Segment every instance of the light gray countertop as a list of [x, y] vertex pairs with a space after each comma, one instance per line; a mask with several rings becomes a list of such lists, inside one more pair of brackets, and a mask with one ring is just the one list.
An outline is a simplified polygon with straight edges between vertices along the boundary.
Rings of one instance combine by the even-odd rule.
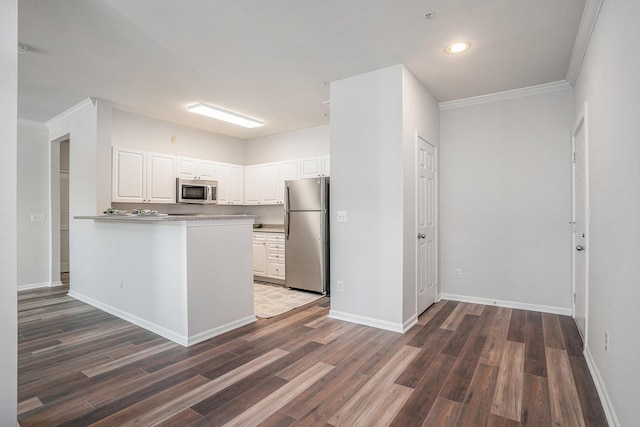
[[263, 226], [259, 228], [255, 228], [254, 227], [253, 232], [261, 232], [280, 233], [284, 233], [284, 226], [282, 225], [277, 225], [263, 224]]
[[237, 220], [254, 220], [258, 217], [255, 215], [210, 215], [206, 214], [188, 215], [169, 215], [165, 214], [151, 215], [111, 215], [103, 214], [105, 215], [87, 216], [74, 216], [74, 219], [90, 219], [102, 221], [116, 221], [139, 222], [165, 222], [188, 221], [214, 221]]

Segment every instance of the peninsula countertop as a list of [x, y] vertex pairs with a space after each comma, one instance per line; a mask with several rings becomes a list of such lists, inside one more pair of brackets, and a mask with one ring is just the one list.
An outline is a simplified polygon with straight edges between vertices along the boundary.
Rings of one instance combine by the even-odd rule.
[[99, 221], [113, 221], [136, 222], [165, 222], [188, 221], [222, 221], [245, 220], [254, 220], [258, 217], [255, 215], [245, 215], [241, 214], [235, 215], [220, 215], [198, 214], [190, 215], [176, 214], [168, 214], [140, 215], [127, 214], [123, 215], [117, 214], [102, 214], [104, 215], [86, 216], [74, 216], [74, 219], [91, 219]]

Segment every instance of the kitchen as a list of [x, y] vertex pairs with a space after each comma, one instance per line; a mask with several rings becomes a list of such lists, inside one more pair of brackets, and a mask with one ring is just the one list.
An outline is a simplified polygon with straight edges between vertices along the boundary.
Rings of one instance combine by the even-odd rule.
[[[260, 141], [261, 145], [271, 146], [271, 157], [262, 157], [263, 163], [244, 165], [245, 141], [118, 111], [100, 99], [97, 104], [109, 109], [111, 127], [112, 193], [109, 208], [130, 212], [136, 208], [168, 214], [172, 227], [186, 224], [186, 240], [189, 256], [180, 263], [185, 251], [180, 249], [184, 232], [176, 231], [178, 237], [167, 237], [166, 217], [112, 217], [108, 224], [98, 219], [91, 230], [93, 238], [79, 239], [76, 252], [87, 258], [82, 264], [95, 265], [90, 273], [79, 266], [72, 252], [72, 283], [70, 295], [117, 315], [184, 345], [193, 344], [255, 320], [250, 285], [251, 242], [244, 227], [236, 234], [218, 235], [216, 230], [229, 230], [230, 222], [247, 225], [256, 221], [265, 227], [254, 234], [254, 247], [268, 247], [260, 239], [283, 239], [284, 223], [284, 181], [329, 174], [328, 128], [320, 127], [287, 134], [291, 142], [282, 139], [280, 151], [275, 150], [277, 137], [270, 137], [272, 143]], [[217, 182], [217, 204], [199, 204], [175, 203], [176, 176], [182, 180], [211, 179]], [[284, 252], [275, 255], [253, 251], [255, 279], [282, 285], [285, 283]], [[144, 226], [130, 223], [138, 219], [157, 220], [155, 228], [146, 220]], [[196, 266], [194, 253], [205, 254], [203, 266]], [[85, 214], [71, 214], [78, 220], [95, 218]], [[165, 249], [154, 251], [147, 243], [154, 242]], [[114, 234], [124, 243], [118, 246], [116, 241], [109, 242]], [[192, 282], [191, 277], [202, 277], [201, 283]], [[217, 290], [207, 289], [207, 279]], [[203, 240], [201, 234], [210, 233], [209, 240]], [[209, 268], [210, 273], [194, 273]], [[110, 259], [110, 265], [99, 260]], [[184, 214], [199, 215], [195, 219]], [[70, 151], [74, 152], [73, 136]], [[180, 296], [187, 293], [187, 301]], [[130, 245], [136, 249], [129, 253]]]

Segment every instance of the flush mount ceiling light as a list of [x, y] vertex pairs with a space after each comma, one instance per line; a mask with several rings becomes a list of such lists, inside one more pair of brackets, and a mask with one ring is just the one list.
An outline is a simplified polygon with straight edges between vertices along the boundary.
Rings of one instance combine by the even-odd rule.
[[471, 47], [470, 43], [466, 42], [456, 42], [449, 45], [445, 48], [445, 52], [451, 54], [458, 54], [466, 51]]
[[263, 126], [264, 123], [258, 120], [254, 119], [232, 112], [203, 103], [200, 103], [187, 107], [188, 111], [199, 114], [216, 119], [248, 128], [253, 128]]

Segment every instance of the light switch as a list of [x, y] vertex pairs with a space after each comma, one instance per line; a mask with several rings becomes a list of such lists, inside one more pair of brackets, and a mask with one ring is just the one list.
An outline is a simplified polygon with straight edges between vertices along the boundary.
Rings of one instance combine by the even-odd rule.
[[347, 212], [345, 211], [337, 211], [337, 222], [347, 222]]
[[31, 222], [44, 222], [45, 220], [45, 214], [43, 213], [32, 213], [31, 216]]

